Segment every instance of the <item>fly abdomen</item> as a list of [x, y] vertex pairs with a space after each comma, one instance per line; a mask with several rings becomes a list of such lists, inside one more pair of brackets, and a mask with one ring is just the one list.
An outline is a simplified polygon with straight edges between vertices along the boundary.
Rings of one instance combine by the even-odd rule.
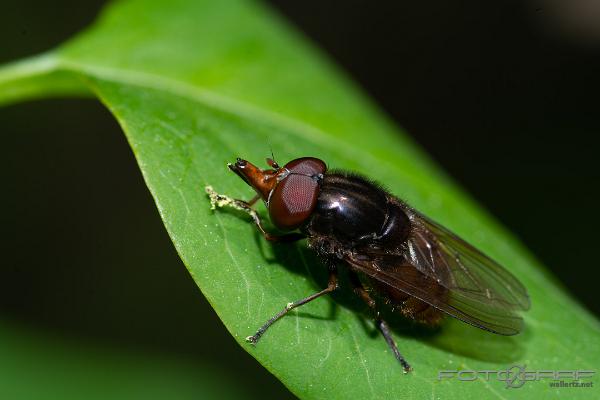
[[[437, 325], [442, 319], [443, 313], [429, 304], [421, 300], [383, 282], [371, 279], [371, 286], [384, 298], [386, 303], [405, 316], [429, 325]], [[409, 264], [395, 264], [386, 262], [386, 257], [384, 257], [377, 263], [387, 272], [401, 276], [402, 279], [409, 282], [413, 285], [433, 294], [440, 299], [446, 299], [449, 294], [448, 289], [441, 285], [435, 280], [419, 271]], [[392, 263], [394, 258], [389, 258]]]

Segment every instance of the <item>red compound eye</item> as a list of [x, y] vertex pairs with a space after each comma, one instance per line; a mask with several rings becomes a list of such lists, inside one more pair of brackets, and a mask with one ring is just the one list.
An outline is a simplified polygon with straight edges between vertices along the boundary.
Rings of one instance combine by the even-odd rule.
[[284, 230], [292, 230], [301, 226], [311, 214], [316, 206], [319, 190], [319, 181], [326, 170], [326, 166], [324, 162], [318, 159], [310, 157], [295, 159], [286, 164], [283, 168], [289, 171], [289, 174], [277, 184], [272, 193], [269, 200], [269, 210], [270, 218], [277, 228]]

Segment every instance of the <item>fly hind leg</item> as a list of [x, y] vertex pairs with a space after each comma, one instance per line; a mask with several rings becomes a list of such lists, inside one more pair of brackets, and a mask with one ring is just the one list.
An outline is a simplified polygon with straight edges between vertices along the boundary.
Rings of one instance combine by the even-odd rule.
[[363, 285], [356, 273], [350, 271], [349, 277], [354, 289], [354, 292], [367, 304], [373, 313], [376, 325], [384, 337], [388, 345], [392, 351], [396, 359], [399, 361], [403, 368], [404, 373], [408, 373], [412, 369], [411, 367], [399, 351], [397, 346], [392, 336], [388, 325], [381, 317], [375, 301], [370, 295]]

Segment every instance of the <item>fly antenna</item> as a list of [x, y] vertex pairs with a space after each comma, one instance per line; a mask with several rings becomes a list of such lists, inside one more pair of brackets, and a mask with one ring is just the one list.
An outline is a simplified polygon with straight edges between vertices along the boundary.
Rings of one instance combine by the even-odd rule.
[[268, 158], [267, 160], [267, 164], [271, 166], [271, 167], [275, 169], [279, 169], [280, 168], [278, 163], [275, 161], [275, 157], [273, 151], [273, 149], [270, 143], [269, 142], [269, 146], [271, 154], [271, 158]]

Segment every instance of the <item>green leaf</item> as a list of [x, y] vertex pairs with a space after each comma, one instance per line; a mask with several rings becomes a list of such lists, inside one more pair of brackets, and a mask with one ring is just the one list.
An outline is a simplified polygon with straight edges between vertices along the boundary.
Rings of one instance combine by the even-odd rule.
[[[502, 370], [516, 364], [532, 369], [599, 369], [598, 322], [571, 298], [511, 235], [476, 205], [334, 67], [302, 37], [261, 5], [248, 1], [139, 1], [118, 2], [106, 9], [93, 27], [54, 52], [0, 69], [0, 103], [55, 94], [95, 95], [111, 110], [123, 128], [171, 238], [191, 275], [237, 341], [300, 398], [386, 398], [427, 397], [436, 398], [527, 397], [593, 397], [592, 389], [550, 388], [548, 382], [529, 382], [519, 389], [505, 389], [503, 382], [438, 380], [438, 371], [448, 369]], [[233, 212], [211, 211], [202, 187], [209, 184], [221, 193], [243, 198], [251, 198], [251, 190], [224, 167], [238, 155], [258, 163], [269, 155], [271, 146], [279, 162], [308, 155], [325, 159], [331, 167], [356, 170], [382, 181], [396, 194], [486, 252], [521, 279], [530, 292], [533, 308], [525, 315], [526, 331], [517, 337], [497, 337], [451, 319], [437, 335], [400, 324], [393, 332], [401, 350], [415, 370], [405, 376], [380, 336], [376, 335], [365, 311], [348, 290], [309, 304], [276, 323], [255, 348], [243, 340], [285, 304], [323, 288], [326, 278], [324, 268], [303, 245], [272, 245], [264, 242], [246, 216]]]

